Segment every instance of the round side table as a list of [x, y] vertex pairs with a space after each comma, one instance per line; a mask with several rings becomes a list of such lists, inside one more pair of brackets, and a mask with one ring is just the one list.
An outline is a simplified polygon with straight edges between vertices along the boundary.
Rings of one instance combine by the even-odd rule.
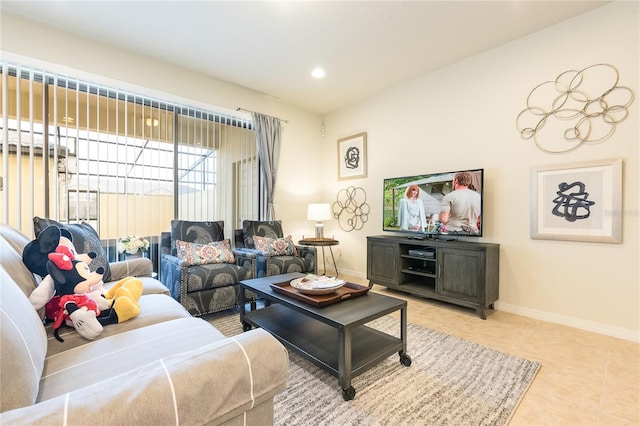
[[326, 276], [326, 260], [324, 251], [325, 247], [329, 247], [330, 252], [336, 274], [336, 278], [338, 275], [338, 271], [336, 262], [333, 254], [332, 247], [339, 244], [339, 241], [329, 238], [304, 238], [298, 242], [298, 244], [306, 246], [322, 247], [324, 273]]

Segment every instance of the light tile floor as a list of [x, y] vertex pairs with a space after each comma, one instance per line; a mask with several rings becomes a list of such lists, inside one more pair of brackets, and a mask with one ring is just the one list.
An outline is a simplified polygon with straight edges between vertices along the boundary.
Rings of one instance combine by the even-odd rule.
[[[640, 344], [552, 323], [498, 311], [487, 310], [487, 320], [480, 319], [473, 310], [389, 290], [374, 284], [373, 291], [408, 300], [408, 320], [413, 323], [444, 332], [497, 350], [542, 363], [541, 368], [511, 421], [510, 425], [640, 425]], [[348, 281], [366, 285], [369, 281], [359, 278], [340, 276]]]

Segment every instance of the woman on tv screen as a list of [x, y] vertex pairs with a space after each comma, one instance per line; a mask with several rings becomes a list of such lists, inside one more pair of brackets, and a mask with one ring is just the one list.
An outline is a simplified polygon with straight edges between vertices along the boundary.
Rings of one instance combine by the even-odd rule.
[[400, 229], [412, 231], [423, 231], [427, 226], [424, 205], [419, 196], [420, 188], [416, 185], [410, 185], [407, 189], [404, 197], [400, 201], [398, 211], [398, 220]]

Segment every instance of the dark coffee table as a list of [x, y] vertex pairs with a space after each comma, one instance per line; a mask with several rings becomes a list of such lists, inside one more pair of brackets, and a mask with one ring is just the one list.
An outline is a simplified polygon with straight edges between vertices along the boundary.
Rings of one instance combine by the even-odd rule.
[[[351, 379], [397, 352], [402, 364], [409, 367], [412, 359], [406, 354], [407, 334], [407, 301], [371, 292], [357, 297], [323, 307], [316, 307], [273, 290], [270, 284], [284, 282], [303, 276], [300, 272], [240, 281], [240, 319], [246, 332], [253, 326], [262, 328], [269, 332], [286, 346], [338, 378], [344, 400], [354, 399], [356, 391], [351, 385]], [[365, 325], [366, 323], [400, 309], [401, 322], [400, 327], [400, 339]], [[251, 290], [266, 301], [264, 308], [246, 312], [245, 290]]]

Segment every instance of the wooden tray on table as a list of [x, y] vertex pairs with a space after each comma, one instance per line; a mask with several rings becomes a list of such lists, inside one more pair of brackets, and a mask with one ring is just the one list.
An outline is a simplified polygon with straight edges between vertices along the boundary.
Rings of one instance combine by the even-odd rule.
[[280, 293], [285, 294], [293, 298], [317, 307], [321, 307], [336, 303], [366, 294], [369, 290], [369, 287], [347, 282], [333, 293], [321, 295], [310, 295], [301, 293], [299, 290], [291, 286], [291, 281], [284, 281], [286, 282], [274, 283], [269, 284], [273, 290]]

